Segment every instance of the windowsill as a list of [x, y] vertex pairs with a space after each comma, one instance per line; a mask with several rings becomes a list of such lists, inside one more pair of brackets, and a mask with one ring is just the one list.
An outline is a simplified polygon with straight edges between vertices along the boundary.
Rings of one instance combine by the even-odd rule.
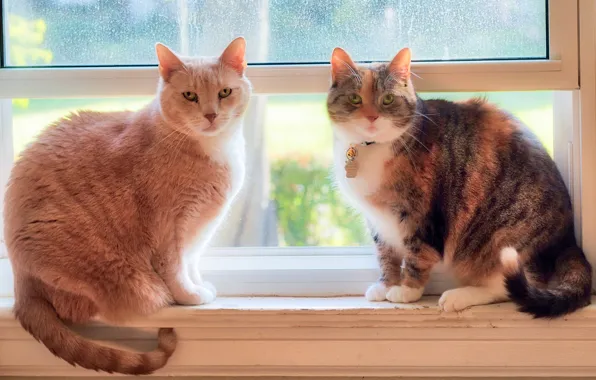
[[[95, 338], [114, 339], [141, 349], [149, 349], [155, 340], [155, 327], [176, 327], [180, 341], [176, 354], [158, 375], [253, 376], [267, 375], [288, 376], [483, 376], [592, 376], [596, 374], [596, 362], [592, 359], [596, 348], [596, 304], [557, 321], [532, 320], [529, 316], [518, 313], [511, 303], [475, 307], [459, 313], [443, 313], [436, 308], [437, 297], [426, 297], [416, 304], [406, 305], [367, 302], [362, 297], [306, 298], [259, 297], [233, 298], [222, 297], [212, 304], [201, 307], [175, 307], [166, 309], [151, 317], [129, 323], [135, 330], [104, 327], [97, 324], [80, 329], [84, 334]], [[97, 373], [73, 368], [56, 358], [20, 328], [11, 313], [12, 299], [0, 297], [0, 375], [83, 376]]]

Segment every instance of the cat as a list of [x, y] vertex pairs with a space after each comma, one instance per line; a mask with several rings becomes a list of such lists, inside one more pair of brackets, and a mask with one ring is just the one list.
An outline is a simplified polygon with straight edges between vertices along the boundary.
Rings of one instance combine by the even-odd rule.
[[161, 43], [156, 45], [160, 78], [156, 98], [139, 112], [78, 112], [58, 121], [46, 130], [23, 152], [13, 168], [5, 197], [5, 237], [15, 278], [15, 315], [25, 329], [57, 356], [72, 364], [90, 369], [129, 374], [148, 374], [164, 366], [178, 343], [172, 328], [159, 329], [157, 350], [146, 353], [135, 353], [104, 347], [79, 336], [66, 327], [65, 322], [83, 323], [97, 318], [110, 323], [118, 323], [134, 317], [151, 314], [171, 304], [196, 305], [212, 302], [216, 296], [216, 288], [201, 279], [198, 269], [198, 258], [222, 220], [243, 183], [245, 155], [242, 119], [251, 95], [251, 84], [245, 76], [245, 41], [241, 36], [231, 42], [219, 58], [182, 58]]
[[553, 161], [536, 137], [517, 119], [480, 98], [457, 103], [439, 99], [423, 100], [417, 96], [411, 80], [411, 52], [409, 48], [401, 49], [390, 63], [358, 67], [344, 49], [336, 48], [331, 57], [331, 84], [327, 99], [327, 107], [334, 134], [334, 172], [339, 189], [351, 205], [362, 213], [371, 229], [382, 277], [365, 292], [369, 301], [414, 302], [421, 298], [432, 268], [442, 260], [463, 286], [442, 293], [438, 306], [444, 311], [459, 311], [472, 306], [513, 300], [520, 310], [536, 317], [558, 317], [590, 304], [592, 268], [575, 239], [571, 200], [564, 183]]

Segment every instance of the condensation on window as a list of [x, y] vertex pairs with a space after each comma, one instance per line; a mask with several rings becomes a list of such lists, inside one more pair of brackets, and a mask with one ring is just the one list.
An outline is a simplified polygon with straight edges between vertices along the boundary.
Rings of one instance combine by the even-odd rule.
[[411, 46], [415, 60], [510, 59], [547, 58], [547, 0], [300, 0], [60, 0], [4, 0], [4, 18], [8, 31], [5, 42], [7, 62], [10, 66], [93, 65], [155, 64], [154, 44], [159, 41], [186, 55], [217, 55], [233, 37], [242, 35], [247, 39], [248, 49], [247, 56], [250, 63], [295, 63], [328, 62], [332, 49], [337, 46], [345, 48], [358, 61], [387, 61], [402, 47]]

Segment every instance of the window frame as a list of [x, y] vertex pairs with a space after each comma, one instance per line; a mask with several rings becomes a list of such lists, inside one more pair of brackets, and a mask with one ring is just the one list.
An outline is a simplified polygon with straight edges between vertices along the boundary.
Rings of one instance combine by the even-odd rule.
[[[580, 4], [588, 0], [548, 0], [549, 58], [545, 60], [414, 62], [411, 69], [421, 78], [413, 78], [416, 90], [422, 92], [457, 91], [491, 91], [558, 90], [570, 92], [555, 95], [554, 112], [554, 152], [558, 166], [567, 182], [574, 202], [578, 238], [589, 251], [588, 255], [592, 262], [596, 262], [596, 207], [586, 194], [594, 194], [596, 179], [587, 169], [596, 166], [596, 155], [587, 149], [585, 136], [595, 139], [596, 118], [585, 108], [580, 109], [580, 100], [595, 99], [593, 93], [579, 89], [579, 57], [578, 20]], [[223, 295], [302, 295], [307, 296], [360, 295], [369, 283], [377, 280], [378, 272], [373, 247], [349, 248], [310, 247], [305, 249], [281, 248], [245, 248], [211, 249], [204, 255], [201, 266], [206, 279], [211, 279]], [[91, 68], [0, 68], [0, 185], [3, 190], [12, 164], [12, 135], [11, 98], [40, 98], [150, 96], [155, 94], [158, 75], [155, 67], [131, 67], [119, 66]], [[247, 75], [252, 82], [254, 95], [324, 93], [329, 87], [329, 65], [295, 65], [249, 65]], [[426, 294], [436, 294], [451, 285], [452, 281], [442, 269], [438, 267], [427, 289]], [[12, 289], [12, 281], [6, 276], [0, 279], [0, 296], [8, 285]], [[0, 274], [9, 265], [8, 261], [0, 259]], [[0, 257], [4, 247], [0, 242]], [[274, 251], [263, 255], [264, 250]]]
[[578, 15], [581, 88], [576, 92], [575, 99], [579, 109], [576, 122], [581, 127], [578, 133], [579, 142], [578, 146], [581, 151], [577, 164], [580, 168], [581, 176], [581, 204], [582, 230], [581, 239], [582, 247], [593, 267], [593, 289], [596, 289], [596, 196], [596, 173], [594, 169], [596, 165], [596, 123], [596, 79], [596, 2], [589, 0], [579, 0], [579, 11]]

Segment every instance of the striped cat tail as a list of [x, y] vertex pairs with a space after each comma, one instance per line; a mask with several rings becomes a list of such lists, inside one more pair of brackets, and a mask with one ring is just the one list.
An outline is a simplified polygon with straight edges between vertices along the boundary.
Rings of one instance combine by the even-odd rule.
[[529, 280], [523, 267], [519, 265], [517, 254], [512, 255], [513, 249], [503, 249], [501, 256], [501, 260], [505, 269], [505, 283], [510, 299], [519, 306], [518, 310], [532, 315], [536, 318], [555, 318], [572, 312], [589, 304], [591, 300], [592, 269], [582, 250], [573, 241], [573, 245], [567, 247], [554, 258], [554, 269], [550, 277], [549, 285], [545, 287], [539, 287]]

